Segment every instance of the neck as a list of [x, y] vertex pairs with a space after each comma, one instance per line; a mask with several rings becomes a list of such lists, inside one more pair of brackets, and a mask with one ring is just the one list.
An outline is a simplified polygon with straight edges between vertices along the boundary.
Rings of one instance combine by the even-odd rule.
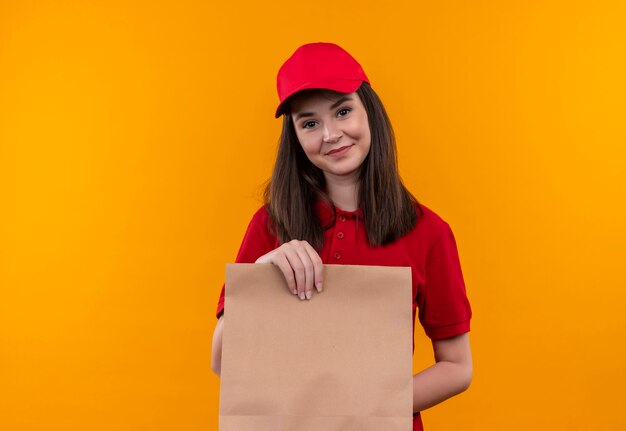
[[358, 207], [358, 184], [359, 186], [358, 174], [352, 175], [349, 177], [337, 176], [329, 174], [326, 174], [326, 191], [335, 206], [345, 211], [355, 211]]

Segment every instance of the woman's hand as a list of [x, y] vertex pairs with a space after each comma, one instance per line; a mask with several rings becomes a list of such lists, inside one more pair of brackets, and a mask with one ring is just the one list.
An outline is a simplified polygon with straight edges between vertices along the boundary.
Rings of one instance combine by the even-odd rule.
[[293, 240], [286, 243], [266, 254], [258, 258], [255, 263], [271, 263], [279, 267], [283, 274], [287, 283], [288, 287], [293, 294], [299, 296], [301, 300], [312, 298], [314, 285], [318, 292], [322, 292], [322, 278], [323, 270], [322, 261], [315, 249], [306, 241]]

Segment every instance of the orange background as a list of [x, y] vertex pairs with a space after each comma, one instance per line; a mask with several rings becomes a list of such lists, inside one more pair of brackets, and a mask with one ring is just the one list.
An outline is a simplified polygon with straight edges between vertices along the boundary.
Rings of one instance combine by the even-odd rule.
[[[626, 430], [623, 408], [626, 281], [625, 127], [626, 102], [626, 3], [620, 1], [290, 2], [256, 6], [258, 2], [1, 1], [0, 5], [0, 430], [217, 430], [219, 379], [210, 371], [210, 350], [215, 310], [226, 263], [233, 261], [248, 221], [260, 202], [260, 187], [270, 174], [281, 122], [272, 117], [276, 106], [275, 75], [279, 66], [301, 43], [317, 41], [339, 42], [361, 62], [388, 110], [397, 133], [402, 178], [417, 197], [450, 223], [455, 233], [474, 316], [471, 335], [475, 376], [470, 390], [423, 413], [426, 430]], [[414, 366], [416, 372], [433, 363], [431, 344], [418, 327]]]

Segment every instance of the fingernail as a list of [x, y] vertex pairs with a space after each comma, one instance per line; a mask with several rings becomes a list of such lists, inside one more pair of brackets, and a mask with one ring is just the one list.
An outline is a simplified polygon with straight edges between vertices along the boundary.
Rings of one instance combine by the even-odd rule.
[[319, 282], [317, 283], [316, 284], [316, 285], [318, 292], [322, 292], [323, 288], [322, 290], [322, 284], [323, 283]]
[[312, 293], [313, 292], [309, 291], [307, 292], [306, 293], [306, 298], [310, 300], [312, 297]]
[[299, 296], [300, 299], [303, 300], [305, 299], [304, 293], [301, 293]]

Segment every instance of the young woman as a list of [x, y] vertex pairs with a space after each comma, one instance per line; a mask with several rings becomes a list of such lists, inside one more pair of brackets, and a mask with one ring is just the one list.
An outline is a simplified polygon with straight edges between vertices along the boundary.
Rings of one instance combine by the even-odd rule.
[[[432, 342], [436, 363], [413, 377], [414, 431], [423, 429], [419, 412], [437, 404], [467, 389], [472, 379], [472, 360], [468, 334], [470, 328], [471, 308], [467, 297], [455, 240], [450, 226], [434, 212], [416, 200], [403, 185], [398, 173], [394, 135], [385, 110], [359, 63], [340, 47], [329, 43], [311, 43], [299, 47], [279, 70], [277, 81], [280, 103], [274, 116], [283, 116], [283, 126], [274, 171], [265, 192], [265, 204], [254, 215], [248, 227], [236, 260], [242, 263], [271, 263], [280, 268], [292, 293], [302, 300], [312, 300], [314, 292], [323, 292], [322, 264], [409, 266], [412, 270], [413, 300], [413, 323], [418, 311], [419, 321]], [[224, 304], [223, 287], [217, 309], [218, 322], [213, 337], [212, 369], [219, 375], [221, 368], [221, 351]]]

